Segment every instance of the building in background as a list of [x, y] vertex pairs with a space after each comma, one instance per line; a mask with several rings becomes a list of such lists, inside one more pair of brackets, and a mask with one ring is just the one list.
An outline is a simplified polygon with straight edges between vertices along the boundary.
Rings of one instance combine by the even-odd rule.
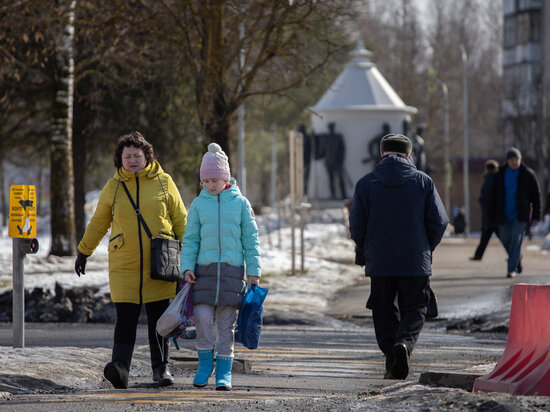
[[506, 147], [513, 145], [519, 147], [527, 158], [531, 167], [535, 168], [543, 186], [543, 193], [548, 193], [550, 147], [550, 0], [503, 0], [504, 23], [503, 28], [503, 100], [502, 104], [503, 126], [503, 154]]

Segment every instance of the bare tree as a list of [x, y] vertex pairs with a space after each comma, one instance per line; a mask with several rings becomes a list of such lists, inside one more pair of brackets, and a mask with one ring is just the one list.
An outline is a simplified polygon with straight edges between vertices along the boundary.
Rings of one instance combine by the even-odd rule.
[[167, 42], [179, 58], [182, 70], [189, 74], [193, 86], [196, 111], [204, 136], [204, 142], [213, 141], [219, 143], [226, 152], [230, 152], [230, 129], [231, 117], [241, 103], [252, 96], [264, 94], [285, 94], [299, 85], [327, 61], [343, 44], [339, 25], [343, 16], [350, 11], [351, 0], [282, 0], [260, 1], [190, 0], [185, 1], [165, 0], [142, 0], [136, 3], [117, 0], [113, 2], [122, 20], [150, 34], [150, 41]]
[[72, 146], [72, 133], [74, 74], [73, 45], [74, 37], [74, 16], [76, 4], [76, 0], [57, 0], [56, 5], [59, 15], [58, 23], [53, 30], [55, 45], [55, 57], [57, 69], [57, 75], [54, 79], [52, 91], [54, 95], [52, 106], [51, 158], [50, 184], [51, 198], [51, 224], [52, 240], [50, 254], [61, 256], [76, 255], [76, 249], [74, 210], [73, 169]]
[[[30, 108], [24, 109], [12, 106], [7, 113], [11, 123], [18, 125], [13, 130], [16, 136], [23, 138], [27, 146], [40, 149], [40, 143], [47, 140], [52, 170], [50, 183], [52, 247], [49, 253], [57, 255], [71, 255], [75, 253], [73, 192], [72, 181], [73, 174], [71, 133], [73, 84], [72, 73], [72, 40], [75, 29], [72, 25], [76, 0], [57, 0], [53, 2], [43, 2], [36, 0], [27, 0], [15, 2], [3, 1], [0, 6], [2, 24], [0, 51], [4, 61], [0, 73], [14, 88], [7, 93], [13, 101], [24, 102]], [[32, 117], [25, 117], [32, 112]], [[39, 149], [34, 155], [39, 155]]]

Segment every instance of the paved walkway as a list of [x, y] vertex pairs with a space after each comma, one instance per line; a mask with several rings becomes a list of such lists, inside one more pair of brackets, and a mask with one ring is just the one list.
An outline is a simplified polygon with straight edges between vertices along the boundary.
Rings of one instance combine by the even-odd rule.
[[[520, 282], [549, 283], [548, 257], [537, 248], [538, 241], [528, 242], [524, 245], [524, 273], [515, 279], [506, 279], [505, 255], [497, 240], [493, 238], [482, 263], [467, 260], [476, 247], [477, 239], [445, 239], [434, 256], [434, 275], [431, 284], [438, 295], [441, 320], [427, 323], [411, 359], [411, 372], [406, 381], [383, 380], [383, 358], [377, 347], [368, 310], [364, 308], [370, 282], [362, 276], [360, 268], [349, 268], [358, 272], [357, 286], [340, 292], [328, 311], [337, 318], [331, 327], [265, 325], [259, 350], [250, 351], [238, 346], [235, 357], [252, 365], [251, 373], [235, 372], [232, 392], [222, 393], [213, 390], [212, 384], [201, 390], [192, 387], [191, 382], [196, 366], [192, 341], [183, 343], [180, 352], [172, 350], [172, 368], [177, 384], [168, 388], [157, 388], [152, 384], [145, 345], [137, 350], [128, 390], [115, 391], [105, 382], [100, 383], [100, 389], [84, 391], [59, 391], [54, 394], [34, 394], [12, 395], [9, 400], [0, 400], [0, 409], [19, 410], [76, 410], [85, 407], [90, 410], [130, 410], [138, 405], [145, 411], [154, 406], [156, 410], [194, 410], [197, 406], [203, 410], [222, 410], [239, 411], [246, 408], [270, 410], [339, 410], [337, 405], [362, 405], [368, 409], [373, 401], [396, 396], [418, 397], [425, 404], [430, 402], [430, 396], [442, 403], [442, 397], [467, 397], [467, 402], [484, 399], [457, 389], [447, 388], [444, 396], [438, 388], [418, 384], [424, 373], [433, 372], [452, 376], [466, 373], [466, 381], [490, 371], [502, 353], [506, 342], [506, 334], [463, 334], [446, 332], [443, 326], [456, 317], [481, 316], [491, 311], [506, 312], [513, 285]], [[107, 359], [113, 325], [94, 325], [94, 336], [105, 336], [106, 345], [89, 351], [102, 351]], [[56, 325], [58, 333], [69, 338], [64, 345], [71, 346], [70, 336], [78, 336], [75, 330], [87, 325]], [[27, 336], [32, 340], [45, 335], [44, 329], [28, 327]], [[103, 363], [99, 361], [92, 369], [100, 382]], [[0, 328], [0, 338], [8, 333], [10, 329]], [[13, 382], [15, 375], [0, 375]], [[50, 370], [47, 379], [56, 382]], [[28, 364], [27, 368], [42, 367]], [[465, 384], [462, 379], [455, 387]], [[238, 362], [236, 368], [242, 368], [243, 364]], [[78, 352], [79, 348], [66, 348]], [[79, 371], [74, 370], [76, 380]]]

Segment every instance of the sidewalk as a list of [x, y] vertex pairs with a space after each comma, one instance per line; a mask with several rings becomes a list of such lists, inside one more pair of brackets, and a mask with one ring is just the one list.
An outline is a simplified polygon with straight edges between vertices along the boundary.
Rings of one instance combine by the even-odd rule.
[[[93, 347], [77, 347], [79, 332], [91, 328], [84, 324], [31, 324], [27, 329], [28, 340], [43, 342], [39, 346], [16, 350], [6, 345], [0, 352], [0, 410], [51, 410], [66, 411], [84, 408], [91, 410], [136, 410], [138, 405], [145, 410], [214, 410], [241, 411], [247, 408], [254, 410], [431, 410], [501, 408], [508, 410], [549, 410], [550, 399], [542, 397], [515, 397], [505, 394], [473, 394], [463, 389], [476, 376], [490, 372], [505, 348], [506, 334], [501, 332], [449, 333], [444, 329], [452, 322], [479, 317], [508, 317], [512, 285], [520, 282], [549, 283], [548, 257], [536, 247], [537, 241], [524, 243], [524, 273], [514, 280], [505, 278], [505, 254], [497, 240], [493, 238], [482, 262], [469, 261], [478, 239], [445, 239], [434, 255], [432, 286], [438, 295], [441, 319], [427, 323], [411, 359], [411, 372], [406, 381], [383, 380], [383, 358], [376, 344], [369, 311], [364, 308], [370, 282], [362, 276], [361, 269], [350, 264], [347, 269], [356, 272], [357, 284], [340, 291], [326, 312], [336, 318], [331, 325], [265, 325], [259, 350], [250, 351], [237, 344], [236, 358], [251, 363], [251, 374], [235, 369], [233, 390], [227, 394], [214, 391], [211, 384], [202, 391], [192, 387], [191, 383], [195, 368], [193, 341], [183, 342], [181, 351], [171, 351], [171, 365], [176, 384], [167, 388], [157, 388], [151, 381], [147, 346], [141, 344], [136, 348], [128, 391], [113, 390], [102, 377], [103, 366], [109, 359], [113, 325], [94, 325], [94, 335], [98, 337]], [[0, 340], [4, 346], [11, 336], [10, 324], [0, 328]], [[139, 332], [143, 339], [145, 332], [142, 326]], [[59, 346], [52, 344], [58, 338]]]

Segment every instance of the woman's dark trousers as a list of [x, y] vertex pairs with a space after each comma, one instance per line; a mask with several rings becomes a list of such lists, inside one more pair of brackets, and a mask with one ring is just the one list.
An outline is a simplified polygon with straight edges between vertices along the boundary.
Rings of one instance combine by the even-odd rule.
[[[141, 305], [130, 303], [115, 303], [117, 317], [114, 334], [114, 345], [113, 349], [112, 360], [122, 362], [126, 367], [129, 372], [132, 355], [136, 339], [136, 332], [139, 318], [141, 311]], [[148, 330], [148, 336], [150, 351], [152, 369], [154, 370], [166, 364], [168, 359], [169, 341], [156, 333], [156, 323], [169, 305], [169, 299], [154, 302], [146, 303], [145, 308], [147, 316]]]

